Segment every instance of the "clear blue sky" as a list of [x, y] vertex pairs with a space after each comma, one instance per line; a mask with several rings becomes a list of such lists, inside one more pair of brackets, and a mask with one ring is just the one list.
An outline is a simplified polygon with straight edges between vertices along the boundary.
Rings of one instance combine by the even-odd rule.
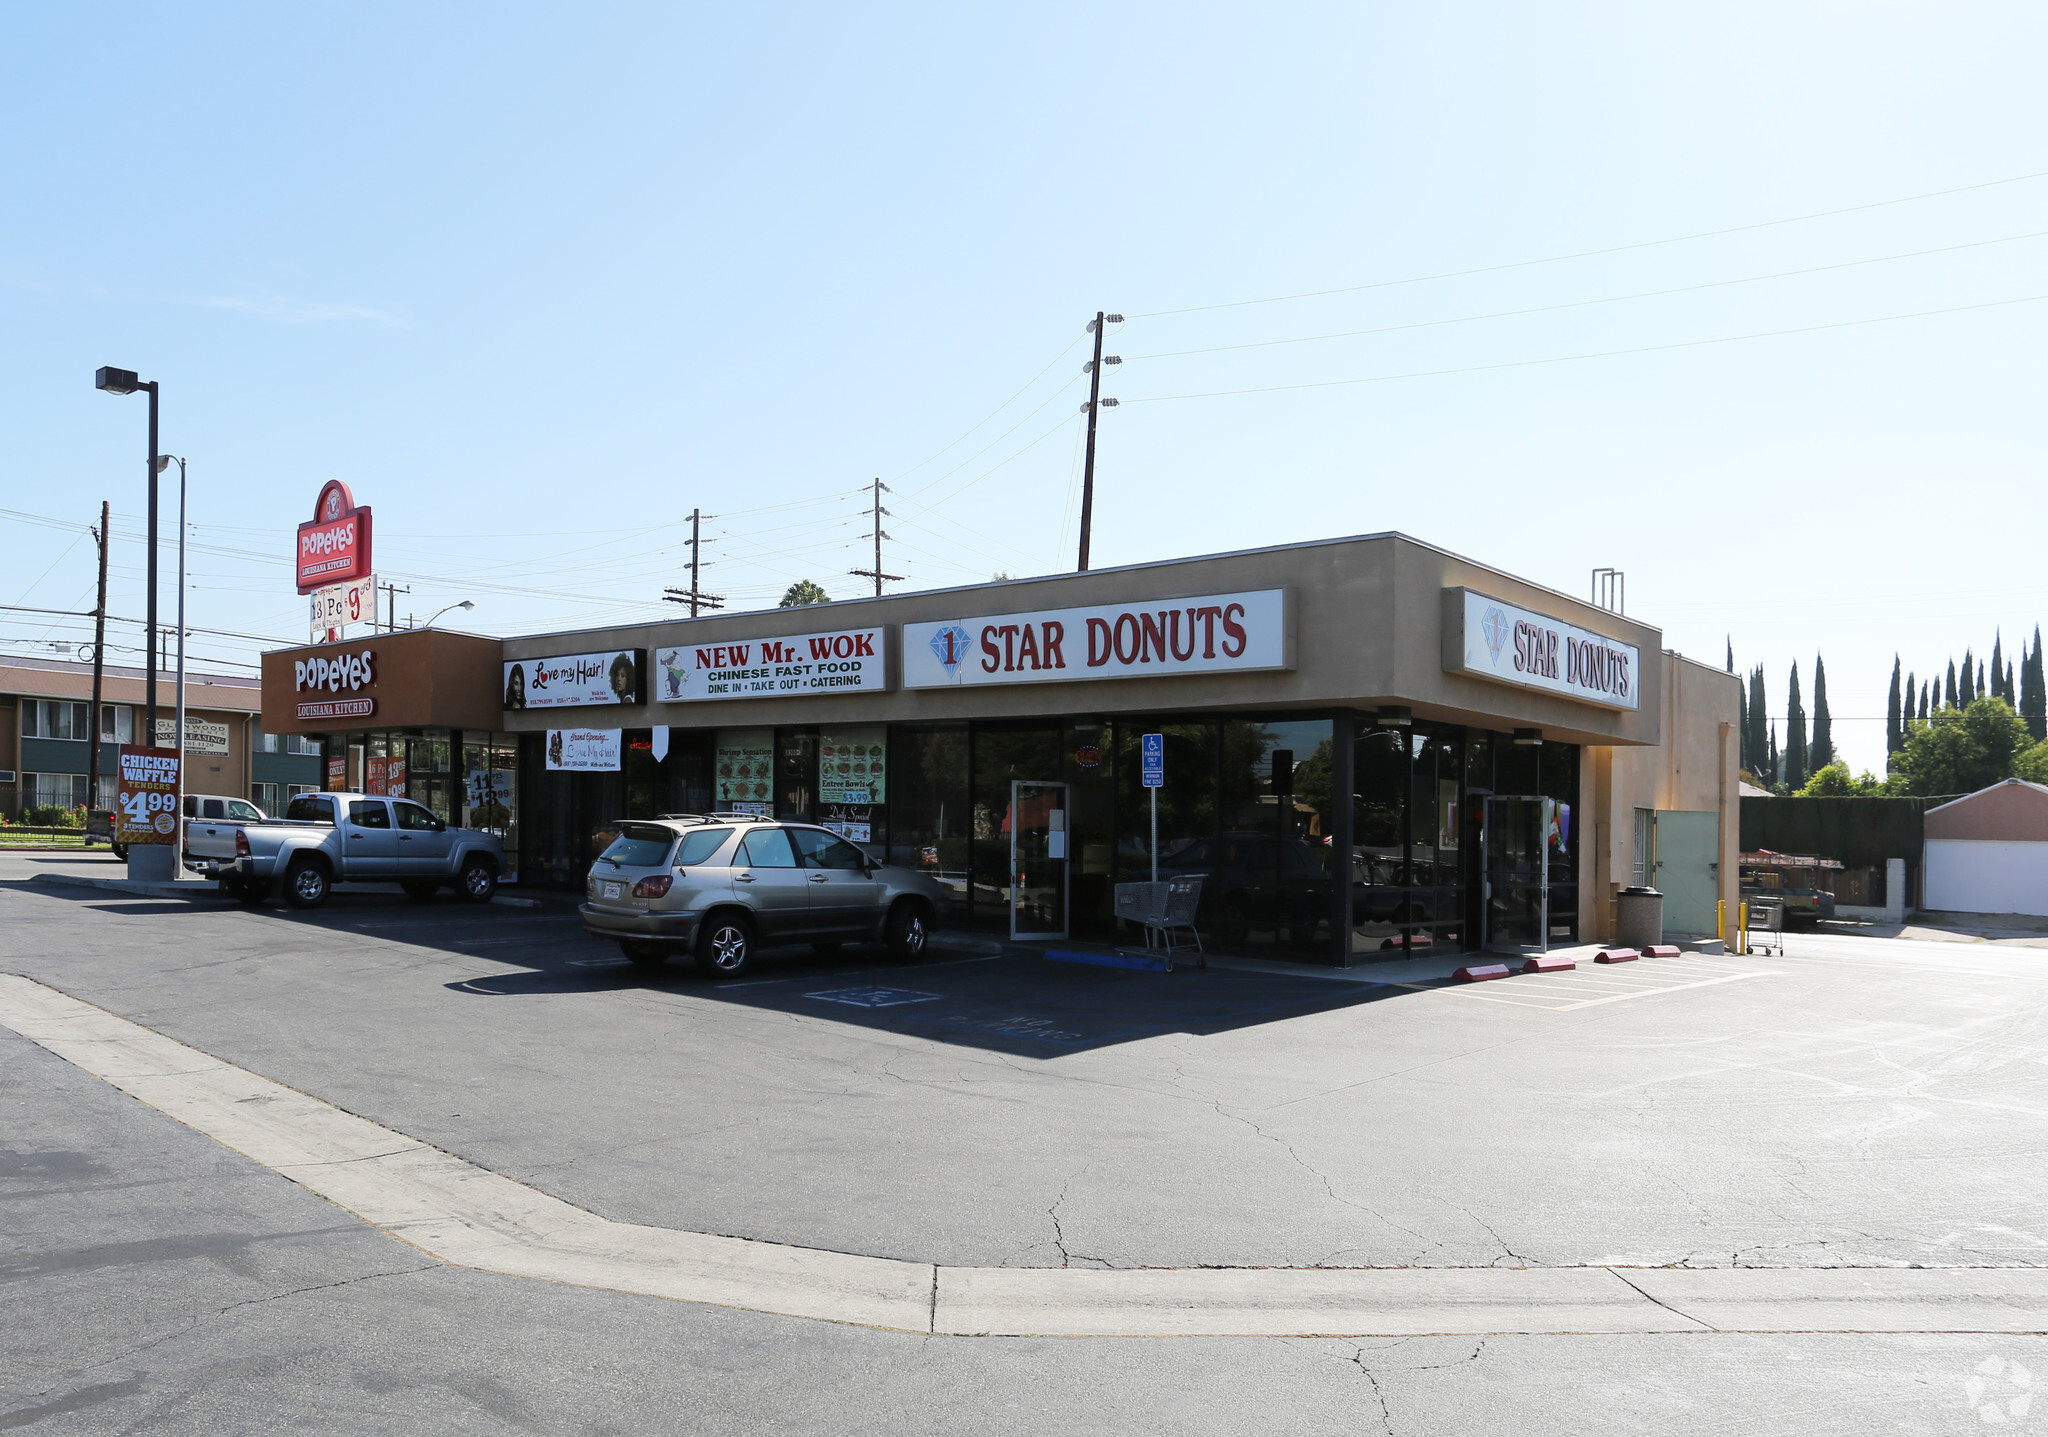
[[[376, 511], [380, 570], [410, 583], [415, 614], [470, 597], [466, 626], [501, 634], [647, 616], [679, 574], [690, 507], [715, 513], [707, 588], [762, 606], [798, 576], [854, 591], [861, 483], [892, 483], [889, 564], [921, 587], [1072, 566], [1085, 321], [1098, 306], [1123, 312], [1101, 442], [1098, 565], [1394, 527], [1575, 593], [1598, 564], [1627, 571], [1630, 607], [1691, 655], [1768, 664], [1777, 713], [1788, 663], [1825, 653], [1841, 747], [1881, 768], [1882, 688], [1895, 649], [1918, 670], [2048, 616], [2042, 553], [2044, 327], [2048, 292], [2048, 176], [2047, 90], [2048, 12], [2030, 4], [1778, 3], [1718, 6], [722, 7], [15, 8], [1, 44], [0, 508], [75, 524], [116, 505], [115, 613], [140, 613], [143, 402], [93, 392], [96, 365], [130, 366], [165, 385], [164, 446], [193, 460], [195, 624], [297, 640], [305, 622], [284, 558], [322, 480], [343, 476]], [[2, 603], [90, 607], [91, 545], [77, 531], [0, 515]], [[0, 613], [4, 652], [75, 629]], [[246, 660], [259, 645], [204, 636], [195, 653]]]

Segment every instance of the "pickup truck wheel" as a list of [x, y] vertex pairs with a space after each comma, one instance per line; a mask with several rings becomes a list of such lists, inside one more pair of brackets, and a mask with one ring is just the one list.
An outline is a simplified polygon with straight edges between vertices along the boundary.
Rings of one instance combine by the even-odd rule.
[[752, 966], [754, 936], [751, 924], [744, 916], [734, 913], [722, 913], [715, 916], [701, 927], [696, 953], [699, 965], [714, 977], [729, 978], [741, 975]]
[[284, 895], [289, 906], [300, 909], [314, 909], [324, 904], [331, 892], [331, 883], [325, 867], [316, 860], [301, 858], [293, 861], [285, 876]]
[[900, 961], [915, 961], [923, 956], [930, 938], [930, 921], [922, 903], [912, 900], [900, 902], [890, 913], [887, 926], [887, 943], [891, 956]]
[[637, 940], [621, 940], [619, 945], [624, 956], [634, 964], [644, 967], [656, 967], [665, 965], [668, 958], [668, 951]]
[[498, 882], [496, 870], [487, 858], [475, 857], [465, 863], [458, 881], [458, 891], [464, 900], [473, 903], [486, 903], [495, 895]]
[[401, 887], [409, 898], [419, 901], [427, 901], [433, 899], [440, 890], [441, 885], [438, 881], [424, 880], [401, 880]]

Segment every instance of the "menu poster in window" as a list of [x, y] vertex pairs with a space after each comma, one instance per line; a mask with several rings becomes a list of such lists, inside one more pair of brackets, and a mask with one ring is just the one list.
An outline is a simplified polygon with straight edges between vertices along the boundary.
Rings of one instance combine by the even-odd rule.
[[181, 757], [177, 749], [126, 745], [118, 747], [118, 781], [113, 840], [124, 845], [175, 843], [179, 826], [177, 813]]
[[366, 760], [365, 792], [372, 795], [384, 795], [390, 792], [388, 785], [388, 759], [380, 756], [368, 756]]
[[771, 803], [773, 791], [773, 739], [771, 729], [720, 732], [715, 749], [714, 768], [716, 804], [721, 807], [753, 803]]
[[405, 796], [407, 789], [407, 760], [402, 757], [392, 757], [387, 760], [386, 781], [387, 785], [385, 793], [395, 796]]
[[821, 731], [819, 738], [819, 801], [828, 804], [878, 804], [886, 802], [886, 734], [881, 726]]
[[346, 791], [348, 784], [347, 763], [346, 756], [342, 754], [328, 756], [326, 763], [327, 790], [332, 791]]
[[550, 771], [582, 771], [615, 772], [621, 769], [621, 730], [553, 729], [547, 731], [545, 768]]

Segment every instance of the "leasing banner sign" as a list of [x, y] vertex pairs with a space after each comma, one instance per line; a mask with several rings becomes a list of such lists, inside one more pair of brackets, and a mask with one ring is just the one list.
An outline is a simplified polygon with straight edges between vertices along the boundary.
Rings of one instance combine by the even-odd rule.
[[655, 699], [666, 702], [885, 690], [883, 629], [872, 628], [760, 639], [722, 639], [716, 642], [655, 649]]
[[1444, 589], [1443, 666], [1446, 670], [1559, 695], [1616, 709], [1633, 710], [1640, 708], [1641, 656], [1638, 647], [1462, 587]]
[[1271, 590], [966, 618], [903, 625], [903, 683], [905, 688], [963, 687], [976, 685], [1129, 678], [1283, 669], [1293, 666], [1288, 649], [1288, 591]]

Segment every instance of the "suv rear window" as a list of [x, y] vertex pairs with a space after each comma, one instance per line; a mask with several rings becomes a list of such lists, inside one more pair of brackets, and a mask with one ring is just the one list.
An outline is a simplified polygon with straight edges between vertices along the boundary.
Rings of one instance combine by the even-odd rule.
[[664, 866], [675, 835], [670, 830], [649, 825], [626, 824], [621, 827], [619, 835], [600, 856], [621, 866], [652, 867]]
[[706, 863], [711, 859], [730, 836], [733, 830], [726, 828], [695, 829], [685, 834], [674, 860], [675, 866], [682, 867]]

